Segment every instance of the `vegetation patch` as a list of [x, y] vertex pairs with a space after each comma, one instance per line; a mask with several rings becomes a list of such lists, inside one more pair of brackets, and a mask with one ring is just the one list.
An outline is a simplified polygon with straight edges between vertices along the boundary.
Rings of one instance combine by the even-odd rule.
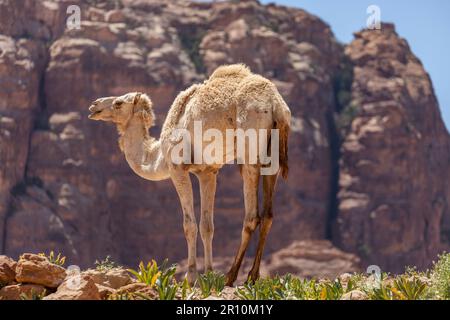
[[200, 45], [203, 38], [205, 34], [205, 31], [198, 28], [186, 28], [186, 30], [179, 33], [180, 42], [183, 48], [186, 52], [193, 63], [198, 73], [204, 73], [206, 69], [203, 62], [203, 59], [200, 53]]
[[335, 121], [335, 125], [341, 138], [344, 138], [348, 132], [353, 119], [357, 116], [359, 108], [356, 102], [352, 100], [352, 94], [351, 92], [353, 80], [353, 65], [348, 57], [344, 56], [335, 75], [333, 83], [336, 111], [337, 113]]
[[[445, 253], [440, 255], [438, 260], [431, 269], [423, 272], [418, 271], [414, 268], [407, 268], [403, 274], [395, 275], [384, 273], [378, 276], [360, 273], [348, 274], [343, 274], [335, 279], [302, 279], [289, 274], [281, 276], [267, 277], [233, 287], [225, 287], [225, 275], [215, 272], [209, 272], [199, 275], [197, 281], [191, 286], [186, 279], [177, 280], [175, 276], [177, 269], [176, 264], [169, 264], [167, 260], [160, 264], [153, 260], [146, 264], [141, 262], [137, 269], [125, 269], [135, 279], [119, 287], [114, 287], [109, 294], [102, 296], [102, 299], [115, 300], [195, 300], [206, 299], [212, 296], [216, 299], [251, 300], [450, 300], [450, 254]], [[96, 270], [107, 273], [112, 269], [121, 268], [109, 256], [103, 260], [96, 262]], [[47, 296], [49, 291], [37, 292], [33, 291], [20, 294], [20, 300], [40, 300]], [[52, 251], [48, 254], [40, 254], [48, 259], [48, 263], [56, 264], [62, 266], [65, 262], [65, 257]], [[101, 286], [109, 286], [106, 281]]]

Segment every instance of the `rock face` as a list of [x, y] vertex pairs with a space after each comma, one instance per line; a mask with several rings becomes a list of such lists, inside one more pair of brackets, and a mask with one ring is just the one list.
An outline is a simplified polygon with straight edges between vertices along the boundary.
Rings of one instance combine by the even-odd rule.
[[449, 148], [447, 132], [443, 124], [430, 80], [421, 63], [411, 52], [406, 41], [398, 37], [392, 25], [384, 24], [380, 32], [363, 31], [356, 34], [355, 39], [345, 50], [346, 55], [354, 67], [351, 100], [341, 113], [353, 113], [353, 117], [343, 140], [341, 152], [338, 199], [339, 203], [335, 239], [344, 250], [356, 252], [369, 264], [377, 264], [385, 270], [401, 272], [407, 264], [422, 268], [428, 266], [440, 249], [441, 224], [448, 211], [449, 192], [448, 187]]
[[[88, 121], [86, 108], [99, 96], [118, 95], [130, 91], [142, 91], [149, 94], [156, 109], [157, 125], [151, 132], [157, 136], [167, 110], [179, 90], [203, 79], [220, 64], [239, 62], [247, 63], [254, 71], [272, 79], [291, 108], [293, 117], [290, 145], [290, 180], [278, 184], [274, 224], [267, 243], [267, 255], [287, 247], [294, 241], [331, 239], [342, 248], [359, 254], [365, 263], [375, 263], [394, 271], [408, 263], [426, 266], [441, 242], [440, 233], [450, 229], [448, 174], [442, 167], [449, 162], [448, 139], [428, 77], [403, 40], [388, 25], [382, 33], [363, 31], [346, 49], [337, 43], [328, 25], [316, 17], [302, 10], [273, 5], [264, 6], [255, 1], [203, 3], [184, 1], [57, 1], [5, 0], [0, 3], [0, 152], [0, 251], [17, 258], [21, 252], [60, 251], [73, 263], [85, 267], [107, 254], [122, 264], [135, 265], [141, 260], [169, 258], [172, 262], [183, 259], [186, 254], [181, 212], [176, 194], [170, 182], [147, 182], [133, 174], [117, 145], [115, 128]], [[220, 174], [216, 201], [214, 255], [227, 257], [234, 254], [239, 243], [243, 214], [242, 184], [237, 167], [229, 167]], [[345, 106], [346, 95], [358, 103], [358, 115], [345, 127], [341, 150], [334, 120], [352, 113]], [[81, 6], [81, 29], [70, 30], [66, 27], [67, 5]], [[253, 256], [257, 243], [252, 240], [248, 253]], [[354, 80], [343, 77], [349, 70]]]

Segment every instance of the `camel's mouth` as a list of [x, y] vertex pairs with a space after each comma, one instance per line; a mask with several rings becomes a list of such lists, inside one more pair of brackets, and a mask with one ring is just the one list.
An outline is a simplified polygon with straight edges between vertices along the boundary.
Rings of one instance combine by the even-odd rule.
[[89, 119], [95, 120], [99, 120], [99, 115], [102, 113], [103, 109], [98, 106], [98, 103], [94, 102], [89, 108], [90, 113], [88, 116]]
[[102, 112], [100, 111], [93, 111], [95, 112], [91, 112], [88, 116], [89, 119], [96, 120], [98, 115]]

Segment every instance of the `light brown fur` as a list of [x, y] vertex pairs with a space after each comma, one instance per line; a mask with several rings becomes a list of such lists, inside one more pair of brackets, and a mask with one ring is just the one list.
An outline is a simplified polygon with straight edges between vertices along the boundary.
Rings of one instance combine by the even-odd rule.
[[[131, 93], [118, 97], [110, 97], [97, 99], [90, 108], [90, 119], [97, 120], [111, 121], [117, 124], [120, 137], [120, 146], [131, 168], [140, 176], [149, 180], [159, 180], [171, 178], [179, 196], [183, 212], [183, 225], [188, 245], [188, 278], [191, 283], [195, 280], [197, 271], [196, 256], [197, 222], [194, 214], [192, 188], [189, 173], [193, 173], [199, 178], [201, 195], [201, 210], [200, 233], [204, 245], [205, 263], [205, 270], [212, 270], [212, 239], [214, 230], [213, 219], [214, 198], [217, 172], [224, 164], [201, 164], [175, 165], [170, 160], [170, 155], [173, 148], [179, 141], [172, 133], [177, 129], [187, 129], [192, 135], [194, 121], [202, 121], [204, 131], [211, 128], [220, 130], [224, 136], [227, 129], [279, 129], [280, 172], [285, 179], [288, 173], [287, 145], [289, 132], [290, 110], [272, 82], [258, 75], [252, 74], [245, 65], [230, 65], [219, 67], [204, 83], [194, 85], [180, 93], [173, 103], [164, 122], [159, 141], [149, 136], [148, 129], [153, 124], [154, 118], [151, 101], [145, 94]], [[235, 280], [251, 236], [257, 226], [261, 223], [261, 230], [254, 264], [249, 274], [249, 280], [254, 281], [259, 275], [259, 267], [266, 238], [272, 222], [272, 199], [278, 174], [263, 177], [264, 200], [262, 218], [258, 211], [258, 184], [261, 166], [259, 162], [255, 164], [241, 164], [241, 172], [244, 183], [244, 193], [245, 215], [242, 231], [242, 240], [234, 262], [227, 276], [227, 284], [231, 285]]]

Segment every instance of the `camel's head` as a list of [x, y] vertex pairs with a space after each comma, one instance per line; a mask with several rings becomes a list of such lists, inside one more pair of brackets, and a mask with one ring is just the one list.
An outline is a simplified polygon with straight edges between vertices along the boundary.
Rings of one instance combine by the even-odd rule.
[[124, 95], [116, 97], [106, 97], [95, 100], [89, 108], [90, 114], [88, 119], [106, 121], [125, 126], [133, 117], [138, 116], [143, 121], [145, 126], [147, 129], [152, 125], [155, 118], [152, 108], [152, 104], [150, 99], [147, 95], [137, 92], [132, 93], [128, 93]]

